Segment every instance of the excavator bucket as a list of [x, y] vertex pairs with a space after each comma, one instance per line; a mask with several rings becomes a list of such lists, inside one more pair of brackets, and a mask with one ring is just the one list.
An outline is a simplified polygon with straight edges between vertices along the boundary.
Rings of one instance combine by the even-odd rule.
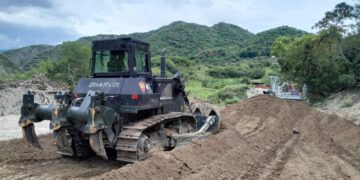
[[92, 134], [91, 133], [89, 137], [90, 145], [91, 149], [99, 156], [107, 160], [108, 158], [104, 145], [102, 135], [102, 131], [98, 131], [97, 133]]
[[28, 124], [27, 126], [23, 126], [22, 129], [24, 140], [25, 138], [27, 142], [33, 146], [37, 148], [42, 149], [42, 148], [39, 142], [35, 132], [34, 124], [32, 123]]

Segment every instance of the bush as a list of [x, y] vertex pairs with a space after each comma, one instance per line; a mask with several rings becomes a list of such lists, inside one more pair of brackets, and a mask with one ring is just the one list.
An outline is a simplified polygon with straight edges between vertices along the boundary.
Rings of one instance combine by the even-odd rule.
[[224, 101], [224, 104], [229, 105], [227, 104], [232, 104], [236, 103], [240, 101], [240, 99], [228, 99]]
[[245, 77], [241, 79], [241, 83], [245, 84], [249, 84], [250, 82], [249, 78]]
[[242, 99], [247, 99], [246, 92], [248, 88], [247, 86], [227, 86], [229, 87], [225, 87], [219, 90], [213, 95], [209, 97], [210, 100], [215, 103], [220, 104], [225, 104], [237, 102]]
[[345, 102], [344, 100], [342, 107], [344, 108], [348, 108], [353, 106], [353, 101], [351, 100], [346, 100]]
[[341, 89], [345, 89], [350, 88], [355, 86], [357, 82], [355, 78], [355, 75], [351, 74], [344, 74], [339, 76], [337, 82], [338, 80], [338, 87]]
[[258, 53], [254, 51], [242, 51], [241, 53], [240, 51], [239, 57], [242, 58], [253, 58], [259, 55], [258, 54]]
[[239, 73], [238, 69], [237, 69], [233, 67], [218, 67], [220, 68], [216, 68], [209, 70], [208, 69], [208, 74], [213, 77], [216, 78], [233, 78], [238, 77], [242, 75], [243, 74]]
[[263, 69], [257, 68], [253, 68], [255, 69], [250, 69], [252, 70], [248, 71], [247, 76], [253, 79], [259, 79], [265, 75], [265, 70]]
[[212, 84], [210, 80], [209, 79], [205, 79], [201, 81], [201, 85], [202, 87], [211, 88], [212, 86]]
[[227, 85], [221, 80], [208, 78], [204, 78], [206, 79], [201, 80], [201, 86], [207, 88], [221, 89], [222, 88]]

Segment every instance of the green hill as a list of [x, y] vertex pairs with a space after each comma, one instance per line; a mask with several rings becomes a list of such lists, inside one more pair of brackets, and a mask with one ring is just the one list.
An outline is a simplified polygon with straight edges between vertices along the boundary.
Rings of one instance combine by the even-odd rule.
[[283, 26], [264, 31], [257, 34], [256, 33], [256, 38], [252, 39], [252, 40], [249, 45], [249, 47], [253, 47], [255, 51], [257, 51], [259, 55], [263, 55], [268, 56], [270, 55], [270, 50], [271, 46], [275, 39], [281, 36], [301, 36], [309, 33], [306, 32], [295, 28], [294, 28], [287, 26]]
[[[146, 41], [150, 43], [153, 56], [158, 55], [163, 48], [166, 48], [170, 56], [181, 56], [200, 63], [223, 64], [225, 63], [236, 62], [245, 58], [250, 58], [258, 56], [269, 56], [271, 43], [278, 37], [283, 35], [290, 36], [298, 36], [306, 33], [306, 32], [285, 26], [280, 27], [256, 34], [254, 34], [238, 26], [232, 24], [221, 22], [210, 27], [193, 23], [188, 23], [181, 21], [177, 21], [170, 24], [148, 32], [140, 33], [134, 33], [126, 35], [100, 35], [84, 37], [77, 40], [79, 42], [84, 42], [90, 45], [92, 40], [125, 37], [130, 37]], [[54, 60], [58, 59], [59, 50], [62, 46], [61, 44], [56, 46], [44, 45], [34, 45], [2, 52], [1, 54], [7, 57], [2, 61], [9, 60], [15, 65], [17, 70], [24, 71], [29, 70], [39, 62], [45, 60]]]
[[153, 31], [142, 33], [136, 33], [125, 35], [100, 35], [81, 38], [78, 40], [89, 43], [93, 40], [122, 37], [130, 37], [146, 41], [150, 43], [152, 47], [152, 53], [158, 55], [162, 48], [167, 48], [168, 52], [172, 55], [182, 56], [203, 63], [223, 63], [223, 61], [231, 62], [235, 62], [244, 58], [259, 56], [270, 56], [270, 46], [275, 39], [280, 36], [300, 36], [306, 34], [307, 32], [286, 26], [283, 26], [269, 30], [254, 34], [236, 25], [221, 22], [210, 27], [196, 24], [177, 21]]
[[6, 55], [2, 54], [0, 54], [0, 76], [5, 76], [7, 74], [17, 72], [19, 71], [18, 67], [19, 66], [13, 63], [9, 59]]
[[211, 27], [179, 21], [177, 21], [155, 30], [144, 33], [136, 33], [125, 35], [100, 35], [81, 38], [78, 40], [90, 43], [93, 40], [123, 37], [129, 37], [139, 39], [150, 43], [154, 54], [158, 54], [165, 47], [171, 55], [175, 55], [189, 57], [195, 54], [199, 51], [203, 51], [208, 49], [220, 47], [224, 48], [233, 46], [240, 47], [244, 45], [246, 41], [255, 37], [255, 35], [235, 25], [224, 23], [218, 23]]
[[31, 67], [35, 66], [38, 62], [42, 60], [46, 60], [50, 58], [54, 58], [56, 54], [56, 52], [54, 46], [48, 45], [34, 45], [25, 47], [22, 48], [5, 51], [1, 53], [2, 55], [7, 57], [8, 60], [11, 60], [11, 63], [17, 66], [18, 68], [19, 69], [24, 71], [27, 70], [31, 69]]

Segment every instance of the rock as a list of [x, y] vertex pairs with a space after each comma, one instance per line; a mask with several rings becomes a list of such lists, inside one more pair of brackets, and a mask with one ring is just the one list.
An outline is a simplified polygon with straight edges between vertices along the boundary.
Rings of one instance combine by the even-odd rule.
[[300, 134], [300, 130], [296, 128], [293, 128], [292, 133], [295, 134]]

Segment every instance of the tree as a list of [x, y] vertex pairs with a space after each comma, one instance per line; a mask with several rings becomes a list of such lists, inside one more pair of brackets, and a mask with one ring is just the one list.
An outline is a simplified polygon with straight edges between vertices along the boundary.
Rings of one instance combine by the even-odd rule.
[[289, 45], [294, 41], [294, 37], [282, 36], [278, 38], [273, 42], [273, 44], [271, 50], [271, 54], [275, 56], [281, 57], [285, 55], [283, 54], [281, 54], [287, 52]]
[[313, 96], [327, 96], [332, 92], [353, 86], [353, 75], [341, 76], [349, 73], [349, 61], [344, 56], [341, 48], [338, 46], [343, 39], [340, 33], [332, 28], [327, 30], [323, 30], [317, 35], [306, 35], [292, 40], [287, 38], [283, 38], [276, 40], [273, 46], [273, 50], [280, 58], [281, 73], [286, 79], [294, 81], [300, 85], [307, 84], [309, 88], [309, 94]]
[[46, 64], [46, 74], [49, 78], [67, 83], [71, 87], [77, 82], [80, 77], [86, 77], [89, 73], [89, 60], [91, 56], [91, 52], [90, 47], [86, 44], [79, 42], [66, 42], [62, 44], [59, 56], [61, 57], [50, 64]]
[[357, 34], [358, 33], [360, 32], [360, 0], [357, 0], [357, 2], [354, 6], [354, 13], [356, 25]]
[[360, 81], [360, 70], [359, 72], [360, 66], [360, 34], [354, 34], [356, 35], [351, 35], [344, 38], [342, 43], [341, 46], [343, 50], [344, 55], [349, 61], [351, 65], [350, 66], [349, 73], [351, 73], [355, 75], [355, 79], [358, 81]]
[[341, 31], [346, 31], [346, 29], [355, 27], [354, 26], [354, 21], [357, 17], [356, 13], [357, 13], [358, 8], [358, 4], [356, 5], [357, 9], [352, 6], [344, 2], [343, 2], [336, 5], [334, 10], [326, 12], [324, 18], [315, 24], [314, 28], [324, 29], [335, 28], [340, 30]]
[[348, 88], [354, 87], [360, 80], [360, 75], [359, 71], [360, 65], [360, 34], [356, 30], [346, 36], [343, 34], [349, 29], [359, 25], [360, 9], [360, 4], [358, 3], [353, 6], [344, 3], [340, 3], [335, 6], [334, 10], [326, 12], [325, 17], [313, 26], [321, 30], [316, 34], [307, 35], [297, 38], [281, 37], [275, 40], [272, 47], [272, 54], [278, 56], [282, 74], [285, 79], [291, 80], [301, 85], [307, 84], [309, 88], [310, 99], [320, 96], [325, 97], [334, 92]]

